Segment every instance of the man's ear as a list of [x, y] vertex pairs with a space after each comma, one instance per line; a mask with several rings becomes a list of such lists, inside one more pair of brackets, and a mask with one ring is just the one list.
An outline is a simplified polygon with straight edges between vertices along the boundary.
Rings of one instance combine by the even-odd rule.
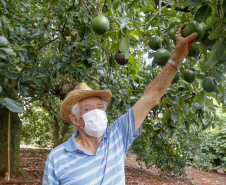
[[81, 125], [78, 123], [77, 116], [73, 114], [72, 114], [70, 116], [71, 121], [75, 126], [79, 127]]

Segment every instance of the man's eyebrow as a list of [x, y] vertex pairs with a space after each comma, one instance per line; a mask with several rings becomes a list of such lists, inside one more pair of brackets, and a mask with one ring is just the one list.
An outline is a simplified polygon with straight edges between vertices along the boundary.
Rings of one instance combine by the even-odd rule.
[[88, 103], [83, 106], [90, 106], [90, 104]]
[[[90, 103], [88, 103], [83, 106], [90, 106]], [[99, 104], [95, 104], [98, 105], [105, 105], [102, 103], [97, 103]]]

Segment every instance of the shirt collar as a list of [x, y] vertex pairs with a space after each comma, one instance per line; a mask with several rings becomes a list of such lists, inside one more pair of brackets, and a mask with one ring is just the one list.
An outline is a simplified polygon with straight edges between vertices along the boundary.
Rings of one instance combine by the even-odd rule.
[[65, 149], [69, 152], [73, 152], [79, 149], [75, 141], [75, 137], [78, 135], [78, 131], [77, 131], [75, 132], [74, 132], [72, 136], [66, 141], [65, 145]]

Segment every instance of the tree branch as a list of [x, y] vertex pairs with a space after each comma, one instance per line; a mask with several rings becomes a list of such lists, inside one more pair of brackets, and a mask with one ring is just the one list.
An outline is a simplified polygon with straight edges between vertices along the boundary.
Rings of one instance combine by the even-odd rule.
[[67, 21], [67, 17], [64, 23], [63, 27], [61, 31], [62, 36], [63, 35], [65, 27]]
[[[176, 10], [186, 12], [190, 12], [190, 9], [189, 11], [188, 6], [186, 7], [180, 7], [176, 6], [175, 9]], [[173, 5], [166, 3], [168, 2], [163, 2], [160, 4], [164, 6], [167, 5], [166, 8], [171, 8], [172, 6]], [[157, 6], [159, 4], [159, 0], [154, 0]]]
[[51, 7], [51, 5], [49, 1], [48, 6], [46, 10], [49, 10]]
[[160, 0], [159, 3], [159, 17], [158, 18], [159, 24], [160, 38], [160, 46], [162, 49], [162, 43], [161, 30], [161, 8], [162, 0]]
[[83, 0], [84, 3], [86, 7], [90, 13], [92, 17], [93, 19], [94, 17], [92, 13], [88, 7], [87, 4], [86, 0]]
[[[222, 8], [220, 3], [220, 1], [217, 7], [218, 12], [218, 16], [220, 21], [221, 26], [224, 32], [226, 32], [226, 30], [224, 26], [223, 22], [221, 18], [221, 12], [222, 10], [222, 14], [223, 14], [223, 10], [220, 9]], [[223, 16], [224, 16], [225, 15], [223, 15]]]
[[[180, 7], [176, 6], [175, 9], [176, 10], [184, 12], [190, 12], [190, 11], [189, 8], [188, 10], [189, 6], [185, 7]], [[173, 6], [170, 4], [165, 3], [167, 2], [162, 2], [163, 7], [164, 6], [167, 5], [166, 8], [170, 8]]]
[[[100, 83], [100, 81], [95, 77], [89, 76], [89, 78], [91, 78], [93, 80], [97, 81], [99, 85]], [[101, 82], [101, 85], [107, 85], [105, 83]]]
[[151, 19], [149, 21], [142, 25], [138, 26], [139, 27], [145, 26], [149, 24], [159, 13], [161, 10], [165, 8], [165, 7], [169, 4], [165, 5], [162, 9], [155, 13]]
[[101, 14], [105, 6], [106, 2], [106, 0], [105, 0], [102, 7], [101, 12]]
[[129, 5], [127, 9], [128, 11], [130, 8], [136, 0], [133, 0]]
[[62, 21], [60, 21], [54, 17], [50, 16], [47, 16], [45, 17], [53, 19], [60, 23]]
[[43, 45], [39, 47], [39, 48], [32, 52], [36, 52], [44, 47], [54, 41], [58, 39], [59, 37], [54, 38], [56, 39], [51, 40]]

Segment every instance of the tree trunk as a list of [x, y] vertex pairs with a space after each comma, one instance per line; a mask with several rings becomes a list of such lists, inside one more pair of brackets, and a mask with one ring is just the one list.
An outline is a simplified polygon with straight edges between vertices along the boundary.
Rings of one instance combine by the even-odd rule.
[[60, 139], [60, 143], [63, 143], [64, 138], [66, 134], [69, 129], [69, 127], [71, 123], [65, 122], [64, 121], [63, 126], [61, 132], [60, 136], [61, 135]]
[[60, 127], [57, 120], [53, 118], [52, 118], [53, 132], [54, 145], [53, 146], [54, 148], [60, 144], [60, 136], [59, 138], [60, 134], [59, 136], [60, 131]]
[[[16, 113], [10, 112], [11, 127], [10, 150], [10, 161], [11, 174], [15, 174], [16, 175], [20, 173], [20, 136], [22, 127], [22, 123], [19, 118], [18, 113]], [[2, 176], [6, 175], [6, 174], [8, 170], [8, 138], [7, 140], [8, 134], [8, 120], [9, 110], [4, 108], [0, 110], [0, 175]]]

